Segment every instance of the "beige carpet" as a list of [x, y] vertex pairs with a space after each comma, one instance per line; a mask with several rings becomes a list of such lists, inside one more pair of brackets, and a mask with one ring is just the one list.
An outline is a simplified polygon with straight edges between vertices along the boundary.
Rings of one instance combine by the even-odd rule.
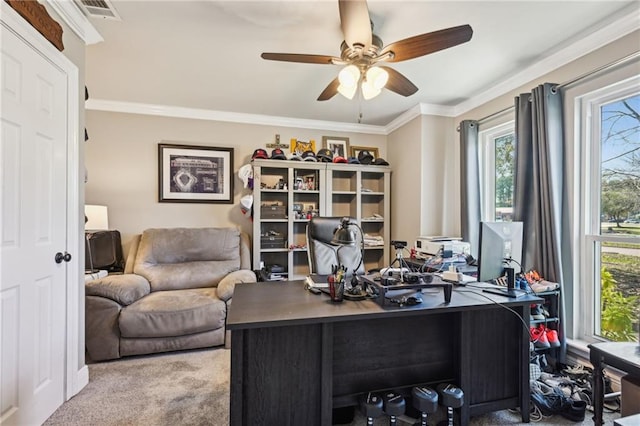
[[[45, 426], [130, 426], [134, 425], [155, 426], [171, 426], [194, 425], [221, 426], [228, 425], [230, 358], [230, 351], [220, 348], [135, 357], [89, 365], [90, 383], [77, 395], [61, 407], [45, 422]], [[470, 419], [473, 426], [514, 425], [521, 424], [519, 414], [506, 410]], [[591, 424], [592, 413], [588, 412], [583, 423], [573, 423], [559, 416], [547, 417], [536, 425]], [[357, 412], [351, 426], [365, 425], [367, 421]], [[429, 425], [434, 425], [443, 418], [443, 412], [429, 418]], [[606, 424], [610, 426], [619, 415], [610, 413], [605, 416]], [[397, 426], [406, 426], [414, 423], [409, 419], [401, 419]], [[374, 425], [387, 425], [389, 420], [378, 418]]]

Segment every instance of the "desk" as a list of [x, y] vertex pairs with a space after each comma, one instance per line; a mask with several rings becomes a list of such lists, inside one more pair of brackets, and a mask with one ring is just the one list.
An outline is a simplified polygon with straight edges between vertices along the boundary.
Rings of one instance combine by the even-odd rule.
[[640, 377], [640, 344], [636, 342], [607, 342], [603, 343], [589, 344], [590, 354], [590, 361], [594, 368], [594, 392], [593, 396], [594, 408], [594, 414], [593, 419], [596, 426], [604, 424], [602, 418], [603, 412], [604, 388], [603, 368], [605, 364], [623, 371], [634, 376]]
[[231, 397], [230, 421], [231, 425], [331, 425], [332, 408], [357, 405], [357, 396], [365, 392], [392, 389], [408, 394], [413, 386], [423, 384], [434, 386], [442, 382], [453, 383], [463, 388], [465, 404], [460, 410], [462, 424], [467, 425], [471, 416], [507, 408], [521, 407], [522, 421], [529, 422], [529, 335], [520, 318], [490, 300], [498, 301], [517, 312], [528, 325], [530, 304], [541, 300], [534, 296], [511, 299], [500, 296], [468, 292], [469, 288], [454, 290], [450, 304], [445, 306], [442, 289], [424, 291], [422, 305], [402, 307], [382, 307], [372, 300], [332, 303], [326, 295], [315, 295], [303, 289], [303, 281], [247, 283], [236, 285], [226, 327], [231, 330]]

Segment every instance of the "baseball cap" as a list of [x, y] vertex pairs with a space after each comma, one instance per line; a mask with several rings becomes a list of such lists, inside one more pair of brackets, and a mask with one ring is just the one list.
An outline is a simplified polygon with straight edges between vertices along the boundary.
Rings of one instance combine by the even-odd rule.
[[255, 150], [252, 156], [252, 160], [255, 159], [267, 159], [269, 158], [268, 154], [266, 150], [261, 148], [259, 148]]
[[368, 165], [372, 163], [373, 159], [374, 159], [370, 152], [366, 150], [361, 150], [358, 155], [358, 159], [362, 165], [363, 164]]
[[313, 161], [317, 162], [318, 161], [316, 157], [314, 152], [310, 150], [308, 150], [304, 152], [301, 157], [302, 157], [303, 161]]
[[318, 160], [322, 161], [323, 162], [332, 162], [333, 160], [333, 154], [330, 149], [324, 148], [319, 150], [316, 156]]
[[360, 164], [360, 162], [357, 157], [351, 156], [350, 158], [349, 156], [347, 160], [349, 164]]
[[387, 166], [390, 164], [387, 161], [382, 158], [376, 158], [372, 164], [377, 165], [382, 165]]
[[253, 186], [253, 169], [251, 164], [247, 164], [239, 168], [238, 173], [239, 178], [243, 181], [243, 186], [246, 188], [252, 188]]
[[296, 153], [292, 153], [289, 157], [288, 160], [295, 161], [302, 161], [302, 160], [301, 156]]
[[273, 159], [286, 160], [286, 156], [284, 152], [279, 148], [275, 148], [274, 150], [273, 148], [271, 155], [271, 159]]
[[347, 159], [341, 156], [337, 156], [333, 159], [333, 163], [346, 163], [348, 162]]
[[247, 195], [243, 196], [240, 201], [241, 212], [246, 215], [251, 215], [252, 208], [253, 202], [253, 197], [252, 193]]

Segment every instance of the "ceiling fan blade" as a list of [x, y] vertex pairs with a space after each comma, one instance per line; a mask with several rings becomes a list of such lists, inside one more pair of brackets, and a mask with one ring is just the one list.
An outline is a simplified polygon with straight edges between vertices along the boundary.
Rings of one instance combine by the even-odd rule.
[[319, 96], [317, 99], [319, 101], [323, 101], [331, 99], [334, 96], [338, 93], [338, 87], [340, 83], [338, 77], [337, 77], [329, 83], [329, 84]]
[[412, 95], [418, 91], [418, 88], [409, 80], [403, 75], [394, 69], [389, 67], [383, 66], [379, 66], [388, 72], [389, 76], [387, 83], [385, 86], [385, 88], [406, 97]]
[[455, 46], [467, 42], [472, 38], [473, 31], [470, 25], [463, 25], [416, 36], [392, 43], [381, 50], [380, 55], [381, 56], [388, 52], [393, 52], [394, 56], [386, 61], [389, 62], [398, 62], [422, 56]]
[[302, 63], [323, 64], [331, 65], [333, 60], [341, 60], [332, 56], [322, 55], [300, 54], [272, 53], [262, 53], [261, 56], [263, 59], [270, 60]]
[[341, 23], [341, 27], [345, 41], [350, 48], [357, 44], [362, 45], [365, 49], [369, 48], [372, 42], [372, 31], [368, 8], [365, 0], [339, 0], [339, 8]]

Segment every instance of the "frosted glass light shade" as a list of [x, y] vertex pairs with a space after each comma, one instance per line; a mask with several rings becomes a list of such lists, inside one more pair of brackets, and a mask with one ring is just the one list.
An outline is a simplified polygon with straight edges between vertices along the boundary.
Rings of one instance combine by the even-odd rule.
[[356, 87], [358, 82], [360, 78], [360, 71], [357, 66], [353, 65], [349, 65], [341, 70], [338, 76], [339, 82], [340, 80], [340, 85], [346, 88]]
[[338, 92], [344, 96], [349, 99], [353, 99], [354, 96], [357, 89], [357, 85], [349, 86], [345, 86], [341, 84], [338, 87]]
[[377, 67], [372, 67], [367, 70], [366, 75], [366, 81], [370, 83], [374, 88], [380, 90], [385, 87], [389, 77], [388, 72], [384, 69]]
[[373, 98], [381, 93], [381, 89], [379, 89], [375, 87], [368, 81], [364, 81], [362, 84], [362, 94], [365, 100], [368, 100]]
[[87, 220], [85, 224], [85, 230], [109, 230], [108, 221], [108, 210], [107, 206], [97, 205], [85, 205], [85, 209], [84, 209]]

